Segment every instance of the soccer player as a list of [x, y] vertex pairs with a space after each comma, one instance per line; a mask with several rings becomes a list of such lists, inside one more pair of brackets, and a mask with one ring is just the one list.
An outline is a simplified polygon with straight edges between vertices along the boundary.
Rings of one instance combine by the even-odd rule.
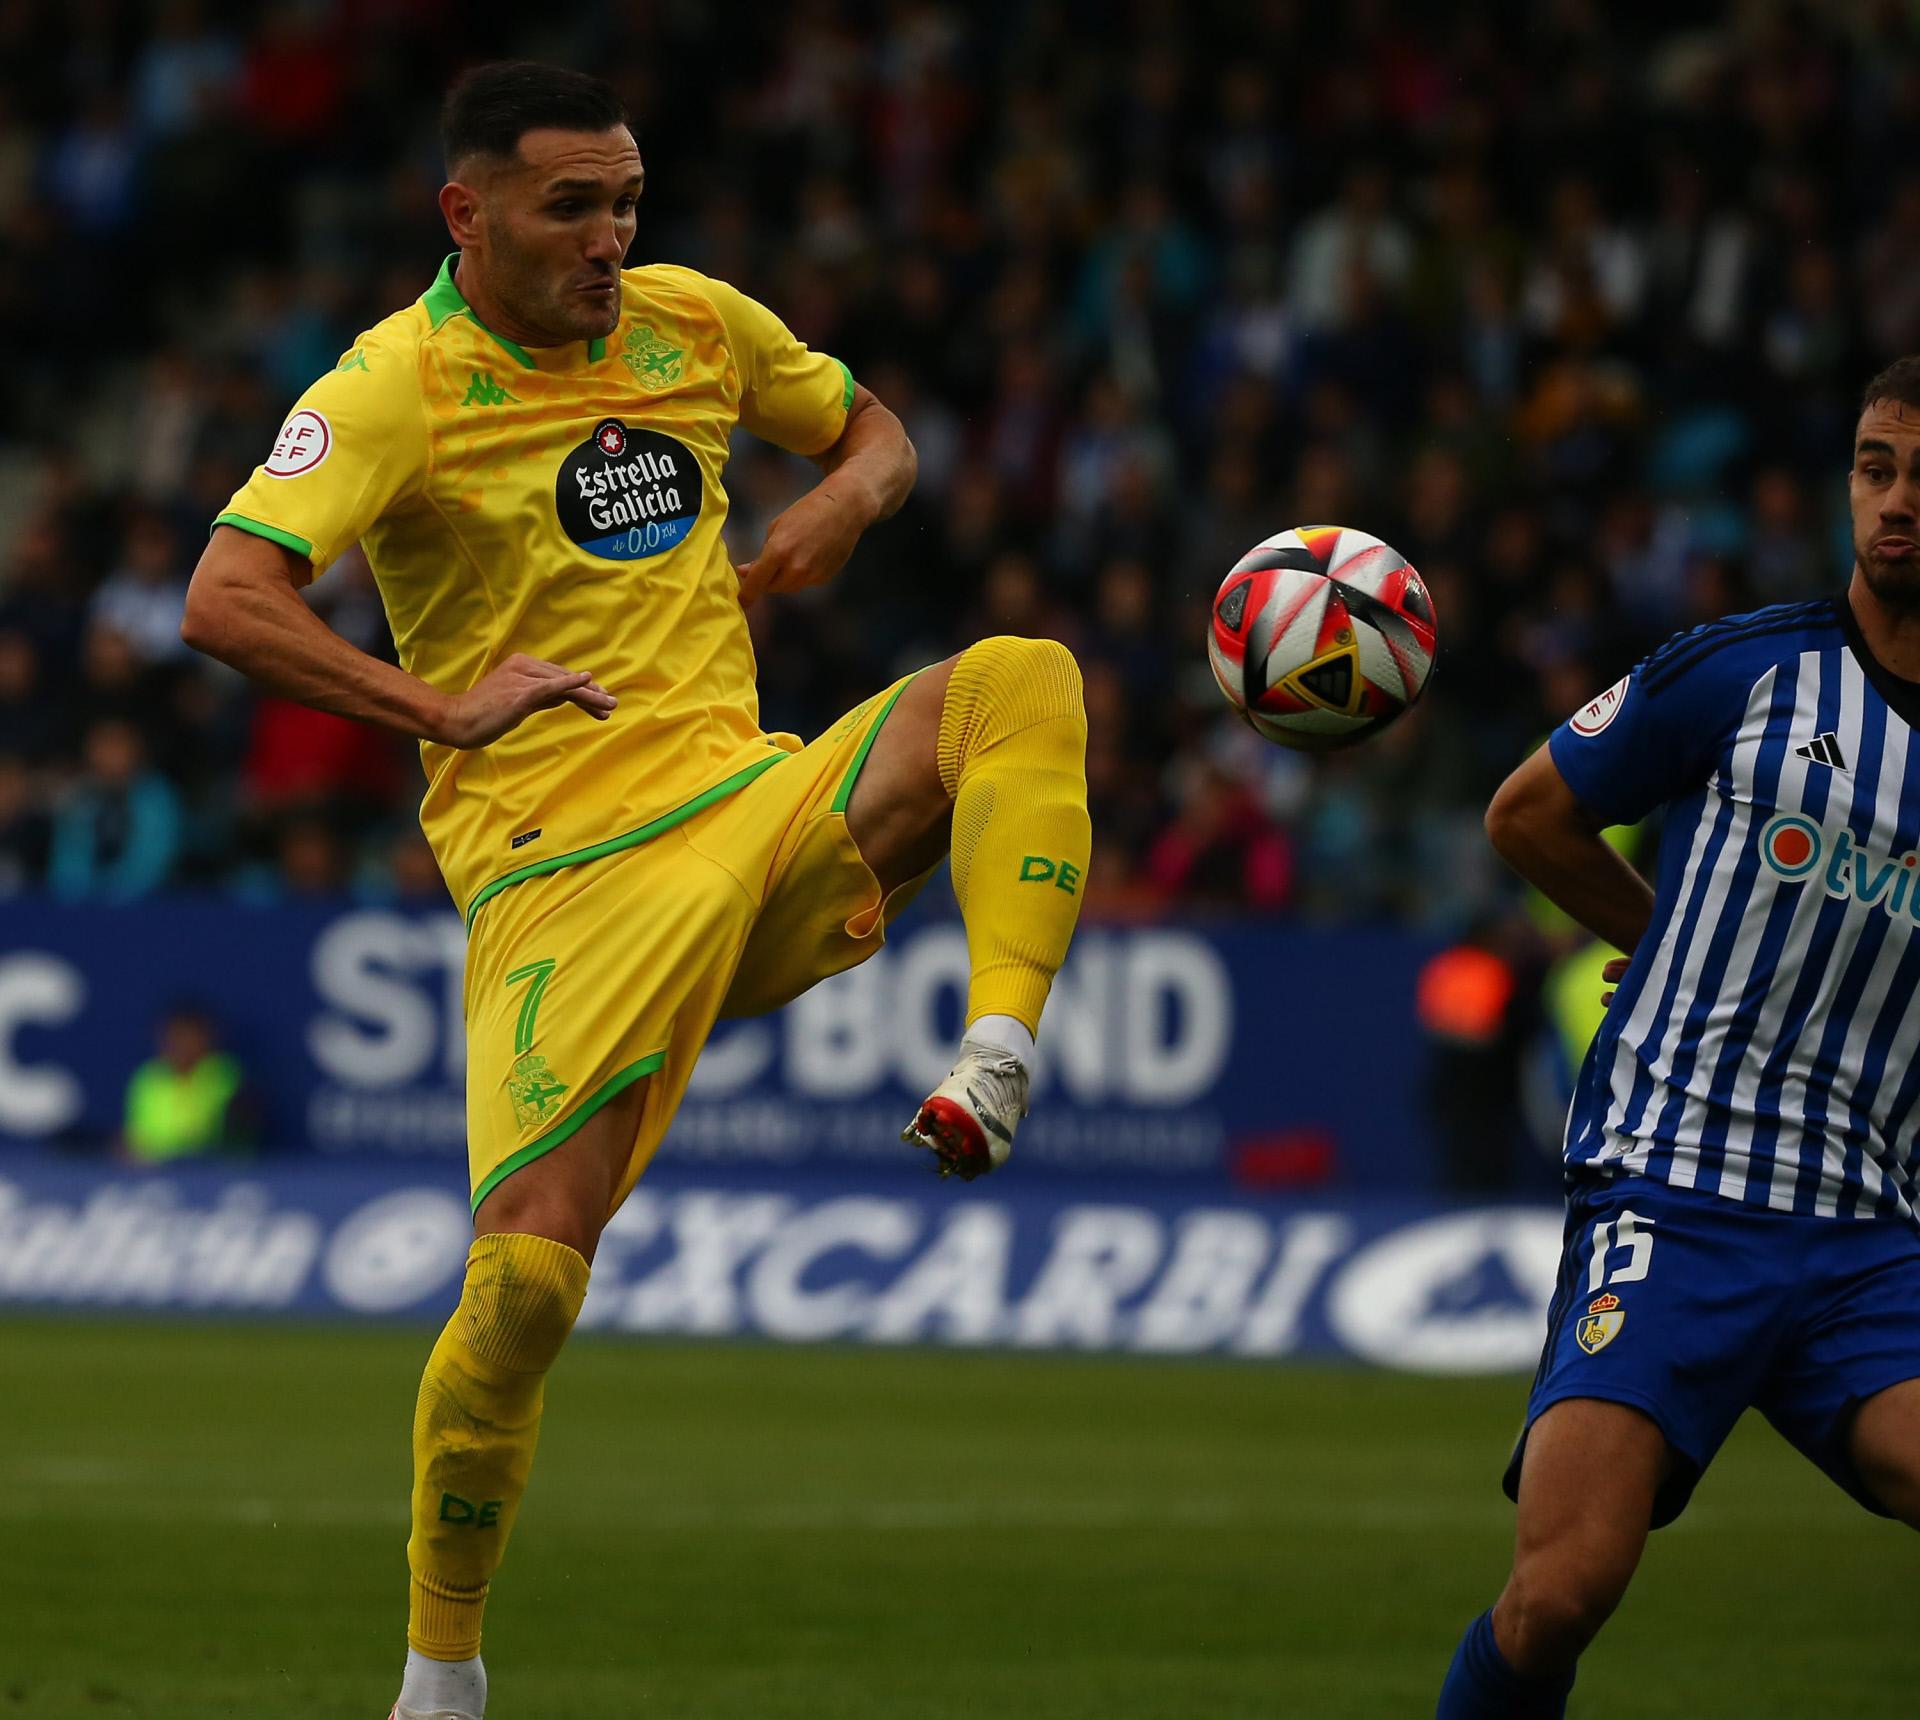
[[[279, 694], [418, 737], [428, 782], [421, 819], [470, 932], [464, 992], [474, 1241], [458, 1306], [428, 1360], [415, 1414], [409, 1645], [397, 1720], [477, 1720], [485, 1705], [481, 1615], [533, 1461], [545, 1379], [581, 1308], [596, 1240], [663, 1138], [715, 1019], [769, 1010], [873, 953], [890, 919], [949, 850], [972, 963], [966, 1029], [953, 1070], [906, 1130], [963, 1179], [1001, 1164], [1025, 1108], [1034, 1030], [1073, 928], [1089, 852], [1081, 682], [1071, 655], [1054, 642], [993, 638], [888, 687], [809, 743], [760, 729], [745, 605], [827, 580], [911, 488], [916, 461], [899, 421], [870, 393], [734, 287], [675, 265], [624, 268], [644, 174], [621, 104], [604, 83], [552, 67], [507, 63], [468, 73], [446, 100], [441, 208], [457, 250], [419, 300], [370, 329], [297, 403], [266, 459], [220, 517], [191, 585], [184, 636]], [[760, 553], [736, 570], [722, 547], [723, 467], [736, 425], [817, 462], [822, 480], [770, 524]], [[399, 668], [361, 654], [318, 621], [299, 589], [357, 540], [374, 568], [399, 652]]]
[[[1849, 478], [1855, 565], [1842, 595], [1712, 623], [1674, 639], [1572, 717], [1499, 789], [1486, 818], [1493, 844], [1516, 869], [1627, 959], [1606, 970], [1619, 986], [1582, 1069], [1566, 1132], [1567, 1236], [1545, 1347], [1505, 1485], [1519, 1506], [1513, 1571], [1495, 1607], [1468, 1627], [1439, 1696], [1439, 1720], [1562, 1716], [1578, 1659], [1622, 1597], [1651, 1529], [1672, 1522], [1741, 1413], [1751, 1405], [1863, 1506], [1920, 1529], [1920, 1009], [1920, 377], [1920, 358], [1905, 358], [1866, 387]], [[1599, 835], [1665, 807], [1656, 881], [1651, 891]]]

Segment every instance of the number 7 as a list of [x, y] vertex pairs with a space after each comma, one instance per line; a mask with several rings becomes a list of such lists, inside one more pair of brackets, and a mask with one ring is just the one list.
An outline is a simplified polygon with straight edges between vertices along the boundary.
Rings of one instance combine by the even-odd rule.
[[539, 1007], [557, 964], [553, 958], [528, 963], [506, 975], [505, 983], [510, 987], [524, 981], [528, 983], [516, 1023], [514, 1050], [516, 1057], [531, 1050]]

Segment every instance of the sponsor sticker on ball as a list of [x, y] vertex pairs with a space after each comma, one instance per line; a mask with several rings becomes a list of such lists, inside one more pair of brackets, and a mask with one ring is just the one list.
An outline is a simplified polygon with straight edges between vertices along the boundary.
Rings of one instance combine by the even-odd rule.
[[1616, 717], [1624, 701], [1631, 677], [1623, 677], [1611, 687], [1575, 712], [1570, 719], [1570, 726], [1575, 733], [1584, 736], [1594, 736], [1603, 731]]
[[311, 409], [302, 409], [293, 413], [281, 428], [268, 458], [262, 468], [267, 475], [279, 478], [292, 478], [311, 472], [324, 462], [331, 450], [332, 436], [330, 424], [324, 415]]

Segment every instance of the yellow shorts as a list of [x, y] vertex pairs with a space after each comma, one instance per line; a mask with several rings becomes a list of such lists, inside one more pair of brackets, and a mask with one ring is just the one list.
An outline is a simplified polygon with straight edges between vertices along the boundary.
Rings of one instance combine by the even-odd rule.
[[848, 834], [844, 810], [868, 751], [909, 676], [845, 716], [818, 739], [772, 764], [744, 786], [688, 815], [670, 813], [615, 852], [523, 881], [484, 901], [471, 927], [464, 988], [468, 1043], [467, 1116], [474, 1208], [505, 1178], [563, 1142], [615, 1094], [649, 1076], [638, 1137], [613, 1205], [624, 1199], [663, 1139], [715, 1020], [775, 1009], [820, 980], [865, 961], [924, 878], [886, 895]]

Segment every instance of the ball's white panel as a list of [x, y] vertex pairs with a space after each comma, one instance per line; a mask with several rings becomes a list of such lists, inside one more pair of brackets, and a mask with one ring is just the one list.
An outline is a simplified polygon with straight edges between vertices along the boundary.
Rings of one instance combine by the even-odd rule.
[[1223, 694], [1237, 709], [1243, 706], [1242, 677], [1239, 668], [1220, 648], [1218, 641], [1210, 631], [1208, 641], [1208, 654], [1210, 667]]
[[1367, 681], [1393, 698], [1410, 701], [1419, 690], [1408, 665], [1403, 665], [1381, 633], [1371, 625], [1356, 620], [1354, 632], [1360, 671]]
[[1400, 654], [1407, 659], [1405, 666], [1409, 674], [1414, 697], [1423, 689], [1432, 671], [1433, 660], [1432, 655], [1415, 640], [1405, 647]]
[[[1381, 597], [1387, 580], [1406, 565], [1404, 557], [1386, 545], [1357, 532], [1343, 532], [1339, 547], [1342, 559], [1330, 569], [1330, 576], [1376, 597]], [[1350, 547], [1351, 540], [1359, 540], [1357, 547]]]
[[1284, 577], [1291, 583], [1296, 596], [1303, 585], [1311, 586], [1306, 601], [1299, 606], [1266, 652], [1264, 685], [1271, 686], [1318, 655], [1318, 640], [1332, 588], [1317, 574], [1289, 571]]
[[1349, 528], [1341, 528], [1327, 563], [1327, 570], [1330, 575], [1344, 577], [1340, 572], [1345, 563], [1356, 555], [1369, 549], [1381, 547], [1380, 540], [1368, 534]]
[[1257, 668], [1263, 668], [1277, 636], [1290, 624], [1301, 604], [1308, 599], [1316, 588], [1324, 588], [1324, 583], [1315, 574], [1287, 569], [1260, 572], [1253, 577], [1264, 584], [1265, 596], [1245, 635], [1245, 653], [1247, 660]]

